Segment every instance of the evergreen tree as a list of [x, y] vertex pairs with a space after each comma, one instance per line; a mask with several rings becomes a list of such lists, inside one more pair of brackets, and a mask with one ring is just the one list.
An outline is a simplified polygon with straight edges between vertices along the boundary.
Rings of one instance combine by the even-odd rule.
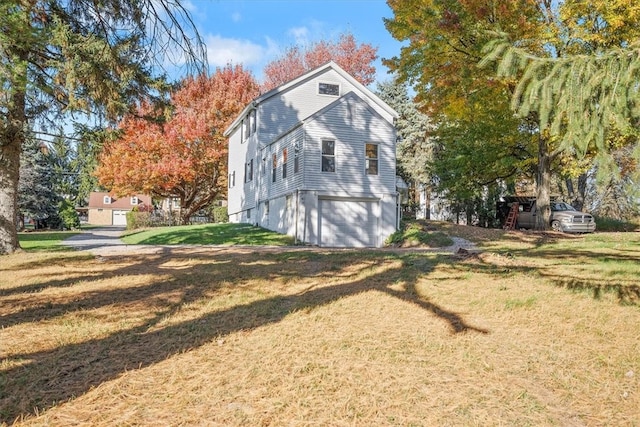
[[50, 165], [55, 192], [61, 198], [70, 201], [74, 203], [78, 195], [78, 167], [77, 154], [75, 145], [62, 136], [58, 136], [48, 145], [49, 149], [49, 155], [47, 156]]
[[167, 86], [161, 76], [162, 66], [173, 58], [196, 66], [198, 72], [204, 72], [206, 61], [203, 44], [184, 6], [176, 0], [30, 0], [30, 1], [0, 1], [0, 85], [2, 92], [0, 99], [0, 254], [11, 253], [19, 248], [16, 227], [20, 154], [24, 144], [32, 135], [32, 129], [42, 132], [63, 120], [70, 124], [78, 111], [105, 120], [116, 120], [132, 108], [141, 96], [160, 95]]
[[20, 170], [20, 179], [18, 188], [19, 196], [18, 202], [21, 216], [26, 216], [33, 220], [35, 228], [43, 228], [49, 226], [57, 227], [58, 223], [58, 204], [61, 200], [54, 190], [54, 175], [50, 167], [50, 159], [45, 146], [36, 140], [31, 138], [26, 143], [22, 151]]
[[432, 159], [433, 149], [433, 143], [428, 137], [428, 133], [431, 128], [429, 117], [418, 109], [417, 105], [409, 96], [407, 84], [400, 82], [397, 78], [390, 81], [379, 83], [377, 87], [376, 94], [398, 112], [399, 116], [396, 122], [396, 127], [399, 140], [397, 152], [397, 158], [401, 176], [422, 183], [429, 183], [431, 178], [428, 166]]

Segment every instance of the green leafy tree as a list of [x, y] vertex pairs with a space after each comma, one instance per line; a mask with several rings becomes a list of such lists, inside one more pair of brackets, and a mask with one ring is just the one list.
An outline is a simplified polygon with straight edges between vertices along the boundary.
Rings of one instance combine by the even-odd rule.
[[[413, 84], [420, 99], [425, 101], [425, 108], [454, 121], [474, 114], [473, 101], [486, 106], [500, 105], [510, 109], [508, 100], [514, 99], [520, 122], [517, 127], [532, 130], [536, 147], [531, 157], [536, 166], [537, 228], [542, 229], [549, 227], [552, 170], [567, 164], [566, 158], [577, 159], [588, 152], [587, 141], [600, 141], [600, 147], [590, 154], [596, 159], [606, 143], [606, 124], [613, 121], [620, 131], [627, 131], [622, 121], [603, 110], [602, 120], [596, 116], [579, 116], [581, 106], [600, 105], [599, 98], [615, 99], [618, 104], [627, 104], [631, 94], [621, 98], [613, 97], [609, 89], [622, 90], [614, 84], [600, 92], [585, 91], [590, 85], [582, 78], [594, 74], [588, 69], [596, 58], [608, 66], [600, 67], [603, 85], [618, 79], [627, 68], [605, 54], [612, 49], [623, 49], [639, 36], [638, 9], [628, 0], [600, 1], [592, 2], [533, 0], [498, 2], [483, 0], [453, 1], [389, 0], [395, 17], [385, 22], [394, 37], [408, 43], [399, 56], [386, 61], [402, 77]], [[477, 67], [483, 57], [485, 63], [500, 62], [498, 75], [489, 67]], [[567, 122], [575, 120], [591, 123], [580, 131]], [[509, 35], [495, 42], [497, 33]], [[558, 116], [549, 111], [567, 110]], [[565, 94], [573, 91], [575, 98], [569, 99]], [[490, 55], [483, 49], [484, 45], [489, 45]], [[590, 82], [596, 85], [597, 78]]]
[[142, 95], [159, 94], [164, 84], [153, 72], [170, 58], [167, 54], [175, 51], [202, 70], [205, 63], [203, 46], [184, 7], [176, 0], [117, 0], [107, 1], [81, 0], [18, 0], [0, 2], [0, 85], [2, 93], [0, 97], [0, 254], [13, 252], [19, 248], [16, 227], [20, 151], [34, 129], [41, 132], [64, 119], [70, 125], [76, 112], [97, 113], [97, 117], [109, 120], [119, 118]]
[[499, 185], [498, 181], [515, 180], [530, 173], [521, 157], [530, 150], [530, 135], [525, 134], [530, 127], [527, 119], [514, 118], [509, 105], [511, 81], [497, 79], [491, 70], [479, 68], [477, 64], [483, 56], [482, 48], [491, 38], [488, 31], [498, 28], [508, 28], [525, 41], [537, 35], [539, 26], [530, 24], [525, 18], [531, 17], [540, 18], [541, 14], [534, 1], [502, 2], [499, 6], [487, 1], [469, 0], [462, 2], [455, 0], [430, 1], [410, 0], [403, 1], [391, 0], [389, 4], [395, 16], [385, 21], [387, 28], [396, 39], [407, 42], [400, 55], [384, 61], [400, 78], [413, 86], [420, 109], [430, 117], [434, 127], [428, 134], [433, 142], [428, 167], [437, 178], [436, 182], [439, 192], [446, 194], [454, 208], [468, 212], [486, 192], [486, 185]]

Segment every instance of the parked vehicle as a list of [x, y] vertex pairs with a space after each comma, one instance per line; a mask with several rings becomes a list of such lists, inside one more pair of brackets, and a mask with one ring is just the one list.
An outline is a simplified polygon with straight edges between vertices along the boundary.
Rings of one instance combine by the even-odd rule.
[[[551, 210], [550, 225], [553, 230], [569, 233], [590, 233], [595, 231], [596, 225], [593, 216], [588, 213], [578, 211], [570, 205], [564, 202], [556, 202], [552, 201], [550, 204]], [[517, 222], [517, 228], [523, 228], [530, 229], [535, 227], [536, 217], [536, 200], [529, 204], [520, 204]]]

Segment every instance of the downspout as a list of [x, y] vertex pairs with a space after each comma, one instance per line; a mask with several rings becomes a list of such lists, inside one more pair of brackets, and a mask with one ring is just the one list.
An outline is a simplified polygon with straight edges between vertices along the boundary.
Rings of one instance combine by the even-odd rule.
[[396, 224], [396, 230], [400, 230], [401, 216], [401, 196], [399, 191], [397, 191], [396, 194], [396, 206], [397, 211]]
[[298, 243], [298, 221], [299, 201], [299, 191], [300, 190], [296, 189], [296, 195], [295, 216], [295, 223], [294, 240], [294, 244], [297, 245]]

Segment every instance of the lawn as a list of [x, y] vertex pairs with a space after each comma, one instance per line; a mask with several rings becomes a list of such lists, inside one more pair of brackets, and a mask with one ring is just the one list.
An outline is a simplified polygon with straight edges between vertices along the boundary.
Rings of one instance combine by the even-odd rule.
[[223, 224], [211, 224], [165, 227], [161, 227], [135, 231], [126, 233], [122, 240], [129, 244], [142, 244], [165, 245], [188, 244], [233, 245], [274, 245], [278, 246], [295, 244], [292, 237], [272, 232], [263, 228], [252, 226], [248, 224], [237, 224], [225, 223]]
[[54, 251], [69, 250], [70, 248], [61, 245], [61, 241], [66, 239], [74, 235], [78, 234], [78, 232], [70, 231], [63, 232], [44, 231], [40, 232], [22, 232], [18, 235], [21, 248], [30, 251]]
[[640, 420], [640, 233], [597, 233], [586, 236], [508, 232], [442, 225], [440, 231], [477, 241], [481, 252], [456, 254], [408, 249], [364, 250], [326, 250], [305, 248], [177, 247], [146, 255], [134, 254], [93, 257], [81, 252], [29, 252], [0, 258], [0, 422], [21, 425], [334, 425], [483, 425], [632, 426]]

